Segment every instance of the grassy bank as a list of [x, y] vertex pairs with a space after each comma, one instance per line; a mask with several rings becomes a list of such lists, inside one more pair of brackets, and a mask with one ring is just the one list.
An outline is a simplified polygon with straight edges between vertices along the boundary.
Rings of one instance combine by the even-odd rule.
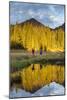
[[10, 66], [11, 70], [13, 68], [24, 68], [24, 67], [29, 65], [33, 63], [34, 64], [35, 63], [46, 64], [50, 64], [48, 63], [53, 64], [64, 64], [64, 53], [62, 52], [50, 52], [44, 53], [41, 55], [38, 53], [34, 55], [30, 54], [32, 53], [26, 52], [28, 53], [24, 52], [26, 53], [22, 52], [11, 52], [10, 55]]

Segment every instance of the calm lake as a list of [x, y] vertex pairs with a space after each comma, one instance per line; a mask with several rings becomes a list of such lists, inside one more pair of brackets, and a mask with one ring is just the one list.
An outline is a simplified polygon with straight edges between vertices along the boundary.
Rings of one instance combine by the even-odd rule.
[[11, 98], [16, 97], [20, 96], [19, 97], [37, 96], [41, 96], [54, 95], [60, 95], [64, 94], [64, 80], [65, 82], [64, 75], [64, 65], [56, 65], [46, 64], [48, 65], [40, 64], [31, 64], [31, 65], [20, 70], [18, 70], [10, 74], [10, 96]]

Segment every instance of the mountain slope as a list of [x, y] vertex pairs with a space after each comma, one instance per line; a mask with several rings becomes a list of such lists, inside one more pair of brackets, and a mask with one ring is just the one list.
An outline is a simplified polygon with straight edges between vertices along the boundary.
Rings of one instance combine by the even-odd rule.
[[55, 30], [60, 29], [62, 29], [64, 32], [65, 28], [65, 23], [60, 26], [55, 28]]
[[36, 50], [40, 50], [41, 46], [43, 50], [52, 51], [64, 51], [64, 32], [63, 28], [62, 30], [63, 26], [61, 28], [59, 27], [55, 29], [51, 29], [51, 28], [45, 26], [39, 22], [35, 19], [32, 18], [32, 19], [26, 21], [22, 23], [16, 23], [16, 25], [10, 25], [10, 43], [11, 47], [15, 49], [14, 47], [17, 46], [20, 47], [18, 48], [22, 47], [30, 51], [33, 49]]

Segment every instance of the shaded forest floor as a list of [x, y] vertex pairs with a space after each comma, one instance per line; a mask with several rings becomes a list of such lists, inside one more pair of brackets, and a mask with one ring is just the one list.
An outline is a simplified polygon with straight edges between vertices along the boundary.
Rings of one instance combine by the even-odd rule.
[[12, 50], [14, 51], [10, 51], [10, 68], [11, 72], [13, 72], [12, 69], [16, 68], [20, 68], [18, 69], [23, 68], [26, 66], [29, 66], [31, 64], [36, 64], [34, 63], [43, 64], [59, 64], [64, 65], [65, 63], [64, 59], [65, 61], [64, 52], [43, 52], [41, 56], [39, 53], [40, 52], [36, 52], [34, 55], [30, 52], [28, 52], [20, 50], [14, 50], [16, 51]]

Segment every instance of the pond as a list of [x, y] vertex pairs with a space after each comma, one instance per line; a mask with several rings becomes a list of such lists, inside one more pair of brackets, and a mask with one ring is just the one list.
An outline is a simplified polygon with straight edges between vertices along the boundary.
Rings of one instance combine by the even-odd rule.
[[22, 69], [17, 71], [10, 74], [10, 98], [19, 97], [37, 96], [41, 96], [54, 95], [60, 95], [64, 94], [64, 82], [65, 84], [64, 80], [65, 82], [64, 75], [64, 65], [56, 65], [46, 64], [48, 65], [42, 64], [31, 64], [31, 65]]

